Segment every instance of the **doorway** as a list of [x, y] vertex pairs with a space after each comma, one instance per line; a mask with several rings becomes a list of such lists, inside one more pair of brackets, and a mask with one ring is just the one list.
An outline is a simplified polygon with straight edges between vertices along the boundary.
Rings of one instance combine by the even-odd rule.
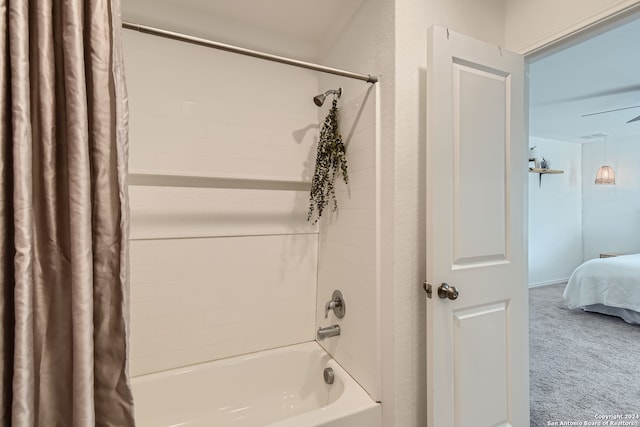
[[[555, 174], [529, 173], [529, 276], [531, 308], [531, 426], [551, 425], [555, 422], [574, 422], [599, 421], [594, 416], [608, 413], [639, 412], [639, 405], [623, 400], [618, 392], [590, 383], [603, 364], [608, 366], [609, 378], [614, 365], [624, 371], [626, 357], [607, 358], [601, 351], [592, 353], [580, 350], [588, 339], [594, 339], [592, 345], [614, 346], [622, 333], [637, 334], [638, 330], [617, 319], [578, 316], [563, 308], [562, 292], [568, 276], [584, 261], [608, 254], [639, 252], [640, 225], [636, 231], [633, 216], [637, 210], [634, 183], [640, 181], [626, 159], [635, 158], [633, 141], [640, 139], [640, 123], [626, 123], [640, 115], [640, 83], [637, 79], [640, 59], [633, 49], [633, 41], [640, 38], [640, 15], [636, 12], [605, 19], [550, 46], [545, 50], [528, 56], [530, 87], [530, 146], [538, 161], [545, 160], [549, 168], [559, 172]], [[596, 170], [605, 163], [611, 164], [618, 175], [617, 186], [594, 186]], [[574, 328], [574, 334], [562, 339], [565, 329]], [[606, 401], [613, 402], [614, 407], [600, 404]], [[602, 337], [594, 337], [603, 326]], [[582, 370], [589, 371], [589, 378], [585, 378]], [[583, 337], [579, 337], [581, 329], [587, 331]], [[545, 371], [561, 372], [554, 376]], [[571, 326], [563, 322], [579, 322]]]

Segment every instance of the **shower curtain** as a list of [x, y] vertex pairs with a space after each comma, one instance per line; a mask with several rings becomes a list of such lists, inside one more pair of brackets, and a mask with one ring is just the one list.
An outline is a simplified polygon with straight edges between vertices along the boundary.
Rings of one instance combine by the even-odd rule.
[[121, 62], [119, 0], [0, 0], [0, 47], [2, 55], [0, 70], [0, 276], [1, 358], [0, 425], [4, 427], [40, 426], [44, 427], [133, 426], [133, 403], [128, 376], [128, 243], [128, 209], [125, 182], [126, 175], [128, 114]]

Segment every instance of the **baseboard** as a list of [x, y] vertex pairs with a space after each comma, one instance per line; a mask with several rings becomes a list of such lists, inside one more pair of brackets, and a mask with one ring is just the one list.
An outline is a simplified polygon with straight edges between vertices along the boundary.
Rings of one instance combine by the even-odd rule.
[[568, 282], [568, 278], [564, 279], [561, 279], [549, 281], [534, 283], [530, 283], [527, 287], [531, 288], [554, 285], [565, 284]]

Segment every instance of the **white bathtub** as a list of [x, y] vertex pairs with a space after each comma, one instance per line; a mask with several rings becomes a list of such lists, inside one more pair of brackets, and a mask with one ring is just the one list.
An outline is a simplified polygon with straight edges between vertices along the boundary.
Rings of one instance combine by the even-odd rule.
[[[299, 427], [316, 426], [339, 427], [381, 427], [381, 412], [380, 405], [372, 401], [368, 394], [315, 342], [300, 344], [133, 378], [132, 382], [138, 427]], [[323, 374], [325, 367], [333, 368], [335, 380], [331, 386], [324, 383]]]

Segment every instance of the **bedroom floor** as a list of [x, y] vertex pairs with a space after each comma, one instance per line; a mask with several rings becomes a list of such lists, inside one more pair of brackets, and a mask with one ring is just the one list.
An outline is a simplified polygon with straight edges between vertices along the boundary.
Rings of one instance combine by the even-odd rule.
[[[616, 317], [567, 309], [564, 305], [562, 295], [565, 285], [552, 285], [530, 289], [530, 355], [531, 427], [549, 426], [572, 422], [581, 424], [563, 424], [568, 425], [621, 425], [640, 426], [640, 325], [631, 325]], [[605, 416], [618, 416], [624, 417], [609, 423]], [[602, 424], [586, 424], [598, 421]]]

